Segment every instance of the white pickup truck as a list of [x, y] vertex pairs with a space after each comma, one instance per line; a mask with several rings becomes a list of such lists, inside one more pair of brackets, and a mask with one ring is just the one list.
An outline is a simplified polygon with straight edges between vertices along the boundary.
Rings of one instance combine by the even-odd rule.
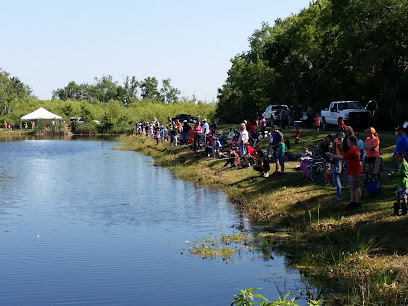
[[366, 109], [361, 107], [358, 101], [333, 101], [330, 105], [329, 109], [321, 112], [321, 126], [324, 131], [328, 125], [338, 125], [338, 118], [342, 117], [346, 125], [366, 127], [369, 125], [371, 115], [370, 111]]

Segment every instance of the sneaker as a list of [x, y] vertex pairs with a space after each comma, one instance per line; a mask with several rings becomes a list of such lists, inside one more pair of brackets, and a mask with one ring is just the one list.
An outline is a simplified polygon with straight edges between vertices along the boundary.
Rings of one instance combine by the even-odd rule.
[[343, 200], [341, 196], [336, 196], [334, 200], [335, 201], [342, 201]]
[[357, 203], [353, 202], [350, 202], [345, 208], [346, 211], [354, 209], [354, 208]]
[[269, 177], [269, 173], [267, 172], [266, 174], [265, 172], [263, 176], [266, 178]]

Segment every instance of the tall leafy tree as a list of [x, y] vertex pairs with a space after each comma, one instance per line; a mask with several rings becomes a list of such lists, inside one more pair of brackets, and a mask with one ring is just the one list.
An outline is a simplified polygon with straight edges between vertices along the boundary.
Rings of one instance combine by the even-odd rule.
[[147, 77], [142, 81], [140, 85], [141, 91], [141, 95], [143, 99], [158, 100], [160, 100], [160, 93], [158, 89], [158, 80], [154, 77]]
[[172, 79], [169, 78], [162, 80], [162, 88], [160, 89], [160, 93], [161, 101], [165, 103], [174, 103], [179, 101], [180, 90], [171, 86], [171, 80]]

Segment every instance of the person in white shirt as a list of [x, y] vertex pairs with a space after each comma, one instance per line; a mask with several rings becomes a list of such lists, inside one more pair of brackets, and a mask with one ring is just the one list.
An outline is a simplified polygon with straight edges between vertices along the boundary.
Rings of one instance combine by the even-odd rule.
[[245, 123], [241, 123], [240, 127], [241, 131], [240, 130], [240, 135], [237, 142], [239, 146], [241, 157], [245, 155], [246, 153], [246, 146], [245, 144], [247, 143], [249, 139], [249, 135], [247, 130], [246, 129]]
[[204, 142], [208, 141], [207, 140], [207, 135], [208, 135], [210, 131], [209, 126], [206, 119], [203, 119], [202, 132], [201, 137]]

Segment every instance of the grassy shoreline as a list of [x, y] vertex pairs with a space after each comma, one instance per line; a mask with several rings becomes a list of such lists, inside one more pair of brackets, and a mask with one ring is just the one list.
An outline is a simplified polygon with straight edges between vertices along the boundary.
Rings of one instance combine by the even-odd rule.
[[[403, 235], [408, 223], [408, 217], [391, 218], [395, 181], [382, 178], [384, 195], [374, 198], [364, 197], [362, 209], [351, 212], [344, 211], [349, 195], [348, 190], [343, 188], [343, 202], [333, 202], [335, 186], [313, 185], [300, 179], [300, 174], [290, 170], [298, 163], [286, 163], [286, 175], [279, 177], [261, 178], [253, 169], [241, 169], [225, 170], [221, 169], [224, 161], [195, 157], [192, 151], [181, 146], [170, 148], [168, 143], [156, 145], [154, 140], [136, 136], [122, 136], [120, 149], [140, 152], [153, 157], [156, 164], [170, 169], [175, 177], [201, 184], [211, 188], [220, 189], [225, 193], [229, 201], [240, 205], [249, 212], [253, 222], [265, 225], [272, 231], [284, 229], [289, 233], [279, 247], [289, 253], [290, 262], [295, 266], [302, 269], [305, 274], [313, 275], [324, 282], [336, 284], [338, 293], [332, 296], [329, 303], [333, 305], [357, 305], [374, 303], [378, 305], [400, 305], [408, 303], [408, 239]], [[391, 167], [392, 144], [396, 140], [390, 136], [384, 137], [382, 153], [387, 166]], [[312, 132], [306, 132], [301, 136], [310, 143], [320, 137]], [[293, 152], [300, 150], [301, 146], [293, 148]]]

